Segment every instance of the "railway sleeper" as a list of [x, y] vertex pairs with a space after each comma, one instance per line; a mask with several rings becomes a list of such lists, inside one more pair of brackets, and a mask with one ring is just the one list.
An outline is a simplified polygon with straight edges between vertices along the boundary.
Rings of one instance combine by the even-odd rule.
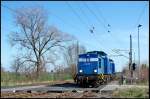
[[59, 90], [48, 90], [47, 93], [63, 93], [67, 91]]
[[95, 92], [96, 93], [100, 92], [100, 90], [91, 90], [91, 92]]

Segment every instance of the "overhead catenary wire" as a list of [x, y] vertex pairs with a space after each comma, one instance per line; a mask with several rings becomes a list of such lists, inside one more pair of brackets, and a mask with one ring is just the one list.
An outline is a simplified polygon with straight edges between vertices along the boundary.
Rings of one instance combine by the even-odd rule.
[[[89, 17], [88, 19], [88, 17], [81, 7], [80, 6], [78, 7], [82, 13], [88, 20], [86, 21], [89, 25], [90, 24], [92, 23], [93, 25], [90, 25], [92, 26], [90, 27], [95, 29], [95, 26], [94, 25], [90, 19]], [[90, 23], [88, 22], [90, 21]]]
[[[84, 25], [87, 30], [87, 28], [90, 29], [92, 27], [88, 27], [90, 26], [86, 23], [88, 21], [84, 22], [80, 16], [73, 8], [66, 0], [66, 4], [69, 5], [67, 6], [71, 8], [71, 9], [74, 13]], [[101, 43], [101, 48], [103, 48], [103, 45]], [[98, 41], [96, 38], [94, 39]]]
[[[120, 42], [123, 42], [119, 39], [117, 37], [115, 37], [112, 35], [112, 29], [111, 29], [111, 25], [108, 22], [105, 17], [103, 16], [102, 11], [101, 11], [99, 6], [97, 10], [99, 12], [100, 17], [102, 18], [104, 23], [107, 23], [108, 24], [108, 33], [110, 37], [112, 37], [113, 39], [117, 44], [122, 45]], [[141, 15], [142, 15], [142, 13], [144, 13], [144, 9], [142, 10]], [[139, 17], [138, 21], [141, 18], [141, 16]], [[145, 8], [145, 7], [144, 7]]]
[[[103, 25], [103, 26], [107, 31], [108, 33], [109, 29], [107, 28], [110, 27], [110, 24], [106, 24], [109, 26], [107, 27], [105, 25], [99, 18], [96, 14], [87, 4], [83, 2], [84, 5], [92, 15], [94, 15], [98, 22], [102, 25]], [[105, 20], [106, 20], [106, 19], [105, 18]]]
[[110, 23], [107, 21], [102, 12], [99, 6], [97, 9], [98, 13], [99, 11], [99, 15], [100, 15], [104, 22], [105, 23], [107, 23], [108, 27], [108, 33], [114, 40], [114, 41], [120, 45], [122, 44], [118, 43], [121, 41], [116, 37], [115, 38], [112, 34], [112, 30], [111, 27], [112, 27]]
[[[62, 18], [55, 14], [51, 12], [50, 13], [58, 19], [62, 21], [65, 26], [65, 23], [69, 26], [71, 27], [78, 32], [79, 32], [80, 29], [80, 31], [82, 30], [74, 25], [70, 24], [67, 22]], [[2, 6], [2, 7], [6, 8], [10, 11], [17, 14], [20, 13], [15, 10], [5, 5], [1, 4]], [[87, 43], [86, 43], [86, 44], [90, 45]], [[5, 30], [7, 30], [6, 28]], [[84, 43], [85, 43], [85, 42], [84, 41]], [[92, 46], [93, 46], [93, 45], [92, 44]]]
[[17, 14], [20, 13], [15, 10], [9, 7], [2, 4], [1, 5], [1, 6], [8, 9], [12, 12]]
[[[81, 7], [79, 5], [79, 8], [82, 13], [82, 15], [83, 13], [85, 17], [87, 17]], [[96, 33], [92, 33], [96, 41], [98, 42], [102, 42], [100, 41], [99, 40], [99, 38], [98, 40], [94, 34]], [[102, 43], [100, 44], [104, 46]], [[88, 10], [89, 10], [89, 9], [88, 8]], [[89, 19], [88, 18], [88, 20], [89, 20]], [[105, 20], [106, 20], [106, 19], [105, 18]], [[88, 21], [87, 20], [87, 22], [88, 22]], [[95, 32], [95, 31], [94, 30], [94, 32]], [[102, 40], [102, 39], [101, 38], [101, 40]]]
[[74, 9], [71, 5], [72, 4], [68, 4], [70, 3], [66, 1], [66, 3], [68, 6], [69, 7], [70, 7], [73, 13], [78, 17], [80, 21], [84, 24], [85, 28], [89, 28], [89, 25], [85, 22], [84, 22], [80, 16]]
[[[71, 6], [68, 2], [67, 4], [69, 4], [69, 5], [72, 9], [76, 15], [77, 15], [80, 20], [80, 22], [81, 20], [83, 24], [87, 25], [89, 25], [85, 23], [87, 22], [84, 22], [81, 18]], [[15, 13], [20, 13], [15, 10], [8, 7], [4, 5], [1, 5], [4, 7]], [[61, 18], [59, 16], [55, 15], [51, 12], [51, 14], [52, 14], [58, 18], [62, 21], [66, 23], [66, 21], [65, 21]], [[72, 26], [70, 23], [69, 26], [71, 25]], [[78, 30], [80, 29], [78, 28], [77, 28]], [[74, 26], [73, 25], [73, 27], [74, 27]], [[88, 28], [89, 28], [89, 27], [88, 26]]]
[[[96, 33], [91, 33], [95, 39], [96, 41], [101, 44], [102, 47], [103, 45], [103, 48], [105, 47], [104, 46], [103, 43], [100, 43], [101, 42], [100, 39], [95, 38], [98, 37], [94, 34]], [[89, 21], [92, 22], [87, 16], [85, 12], [84, 14], [84, 12], [80, 6], [79, 5], [79, 9], [82, 13], [82, 15], [83, 13], [86, 19], [87, 17], [88, 21], [85, 22], [88, 22], [90, 25]], [[94, 25], [94, 27], [95, 27], [95, 26]], [[94, 30], [94, 32], [95, 32], [95, 31]], [[102, 40], [102, 39], [101, 38], [101, 40]], [[103, 40], [103, 42], [104, 42], [104, 41]], [[104, 50], [106, 49], [103, 49]]]
[[[54, 13], [53, 14], [51, 10], [50, 13], [50, 14], [54, 16], [58, 19], [63, 22], [64, 26], [66, 24], [71, 27], [75, 30], [79, 32], [79, 29], [81, 32], [81, 29], [75, 25], [69, 23], [59, 16]], [[20, 13], [15, 10], [7, 6], [3, 5], [3, 7], [4, 7], [15, 13]]]
[[[66, 0], [66, 3], [71, 9], [74, 13], [84, 25], [86, 29], [87, 28], [90, 29], [92, 27], [88, 27], [90, 26], [85, 22], [83, 21], [79, 14], [75, 11], [71, 5], [72, 4], [69, 4]], [[103, 48], [102, 44], [101, 47]], [[97, 39], [96, 38], [96, 40], [97, 40]]]
[[[79, 9], [82, 13], [88, 20], [85, 22], [88, 22], [90, 25], [92, 23], [91, 28], [97, 29], [96, 28], [92, 22], [94, 22], [92, 21], [91, 20], [88, 16], [87, 14], [86, 16], [86, 14], [81, 7], [81, 5], [77, 7], [79, 8]], [[82, 2], [84, 5], [85, 6], [84, 2]], [[88, 8], [87, 12], [89, 10]], [[90, 10], [89, 12], [91, 13]], [[86, 6], [86, 8], [87, 8], [87, 7]], [[89, 22], [90, 21], [90, 24]]]
[[[73, 25], [69, 23], [62, 18], [55, 14], [50, 11], [50, 15], [51, 14], [57, 18], [58, 19], [62, 21], [65, 26], [65, 23], [69, 26], [73, 28], [75, 30], [79, 32], [79, 29], [81, 32], [81, 29], [77, 27], [75, 26], [77, 25]], [[12, 12], [16, 13], [20, 13], [15, 10], [7, 6], [1, 4], [2, 6], [6, 8]]]
[[103, 17], [102, 13], [98, 7], [99, 15], [100, 13], [103, 19], [105, 23], [106, 21], [108, 24], [108, 33], [111, 38], [113, 38], [114, 41], [119, 45], [120, 45], [122, 44], [118, 42], [120, 42], [120, 38], [119, 40], [118, 38], [113, 36], [112, 33], [113, 33], [111, 28], [113, 27], [110, 25], [111, 24], [107, 22], [109, 21], [105, 20], [107, 19]]
[[134, 28], [138, 26], [143, 14], [145, 11], [147, 4], [145, 4], [140, 13], [138, 17], [135, 25], [134, 24]]
[[[120, 41], [121, 40], [116, 37], [117, 36], [113, 37], [115, 36], [111, 34], [113, 33], [111, 28], [113, 27], [109, 24], [111, 23], [109, 23], [108, 22], [104, 17], [103, 18], [104, 21], [108, 23], [108, 29], [108, 35], [112, 38], [113, 38], [114, 41], [119, 45], [121, 45]], [[104, 16], [102, 15], [101, 13], [101, 16]], [[99, 11], [100, 11], [100, 10], [99, 9]]]
[[[16, 12], [15, 10], [11, 9], [9, 7], [7, 7], [8, 9], [11, 10], [12, 12], [14, 12], [14, 13], [18, 13], [18, 12]], [[65, 24], [66, 24], [66, 21], [63, 20], [62, 18], [60, 18], [59, 16], [57, 16], [58, 19], [61, 19], [62, 22], [64, 21]], [[73, 25], [69, 24], [69, 27], [70, 25], [73, 26]], [[56, 16], [56, 15], [55, 15]], [[75, 27], [75, 26], [74, 27]]]
[[[83, 24], [85, 27], [85, 28], [89, 28], [88, 29], [92, 27], [89, 27], [88, 23], [85, 23], [89, 21], [86, 21], [84, 22], [80, 16], [79, 14], [78, 16], [78, 14], [68, 2], [66, 2], [69, 8], [70, 7], [74, 13], [79, 19]], [[103, 45], [101, 44], [102, 49], [103, 47]], [[98, 41], [97, 38], [96, 40]], [[86, 44], [87, 44], [87, 43], [86, 42]]]
[[[134, 31], [140, 24], [140, 23], [142, 16], [143, 16], [147, 6], [149, 5], [145, 4], [144, 7], [143, 6], [139, 12], [139, 16], [138, 16], [136, 21], [134, 25], [133, 23], [133, 27], [132, 27]], [[135, 32], [134, 35], [137, 35]], [[134, 53], [135, 53], [135, 52], [134, 51]], [[135, 60], [135, 59], [134, 58], [134, 60]]]
[[87, 22], [90, 21], [90, 26], [93, 27], [94, 25], [93, 23], [91, 26], [92, 20], [91, 22], [90, 18], [89, 19], [88, 16], [85, 16], [87, 15], [86, 14], [82, 8], [81, 5], [77, 7], [79, 8], [79, 9], [84, 16], [84, 17], [87, 17], [88, 20], [89, 21], [85, 21]]
[[[80, 6], [79, 7], [80, 11], [81, 11], [85, 18], [86, 18], [91, 21], [86, 15]], [[96, 33], [92, 33], [90, 34], [94, 35], [95, 39], [99, 42], [99, 41], [95, 36], [94, 34]], [[94, 25], [92, 26], [91, 24], [91, 27], [96, 27]], [[104, 46], [102, 43], [100, 44], [103, 46]], [[87, 21], [86, 21], [86, 22], [90, 23]]]
[[143, 16], [146, 9], [146, 6], [148, 6], [146, 3], [143, 8], [139, 11], [139, 15], [137, 17], [136, 22], [132, 25], [134, 26], [131, 26], [130, 30], [133, 30], [131, 32], [137, 28], [140, 23], [142, 16]]
[[[100, 16], [103, 20], [104, 23], [107, 23], [108, 27], [111, 27], [110, 22], [109, 24], [106, 18], [105, 18], [99, 6], [97, 9], [97, 10]], [[91, 3], [94, 4], [94, 3], [95, 2]]]
[[[110, 33], [111, 31], [110, 32], [111, 26], [108, 22], [107, 24], [108, 26], [107, 31], [110, 37], [112, 37], [115, 42], [120, 45], [122, 44], [118, 43], [121, 41], [119, 40], [117, 40], [119, 39], [115, 37], [114, 39], [114, 36]], [[106, 28], [105, 24], [101, 21], [98, 20], [100, 20], [98, 16], [94, 13], [86, 3], [83, 3], [85, 6], [89, 11], [89, 12], [93, 14], [99, 22], [99, 23], [103, 24], [104, 27], [105, 25], [105, 30]], [[103, 18], [104, 22], [106, 22], [106, 19]], [[101, 15], [102, 15], [102, 14], [101, 13]]]
[[[69, 24], [69, 26], [72, 26], [72, 28], [73, 28], [78, 31], [78, 30], [81, 30], [74, 25], [68, 23], [59, 16], [58, 16], [53, 13], [52, 14], [65, 23]], [[76, 12], [79, 16], [80, 17], [80, 22], [82, 19], [79, 14]], [[11, 9], [13, 12], [17, 13], [15, 10]], [[86, 24], [86, 22], [84, 22], [84, 25], [87, 25], [88, 26], [88, 24]], [[9, 7], [7, 7], [9, 9]], [[76, 27], [77, 29], [75, 29]], [[88, 22], [88, 21], [87, 21]]]
[[90, 8], [86, 3], [86, 1], [84, 4], [87, 8], [96, 18], [101, 25], [108, 31], [108, 29], [105, 25], [99, 18], [91, 8], [90, 10]]

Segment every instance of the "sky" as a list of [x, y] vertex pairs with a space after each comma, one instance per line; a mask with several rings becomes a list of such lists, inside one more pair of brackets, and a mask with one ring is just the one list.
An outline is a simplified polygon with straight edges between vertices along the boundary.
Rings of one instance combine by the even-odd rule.
[[[84, 45], [88, 51], [101, 50], [107, 53], [114, 61], [116, 65], [116, 72], [121, 71], [129, 61], [126, 57], [120, 56], [115, 57], [110, 55], [117, 55], [112, 50], [114, 49], [129, 50], [130, 38], [129, 39], [131, 33], [132, 37], [133, 51], [135, 54], [135, 63], [138, 59], [138, 43], [137, 39], [138, 35], [138, 30], [137, 26], [140, 24], [143, 26], [140, 29], [140, 50], [141, 62], [148, 62], [149, 58], [149, 21], [149, 1], [77, 1], [79, 2], [71, 1], [67, 1], [69, 2], [63, 1], [2, 1], [1, 4], [1, 61], [2, 65], [6, 70], [10, 70], [11, 62], [15, 54], [17, 53], [16, 48], [10, 46], [8, 39], [8, 35], [9, 36], [11, 32], [16, 30], [16, 26], [14, 22], [13, 12], [6, 7], [13, 9], [18, 9], [24, 7], [34, 7], [32, 6], [43, 7], [48, 13], [48, 24], [56, 27], [60, 30], [75, 36], [79, 40], [79, 44]], [[124, 51], [119, 52], [128, 57], [128, 53]], [[88, 31], [94, 27], [94, 33]], [[110, 26], [109, 28], [108, 23]]]

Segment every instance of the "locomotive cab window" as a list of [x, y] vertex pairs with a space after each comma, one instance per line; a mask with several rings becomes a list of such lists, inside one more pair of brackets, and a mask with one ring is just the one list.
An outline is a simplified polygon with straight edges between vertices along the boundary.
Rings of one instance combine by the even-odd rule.
[[79, 58], [79, 62], [86, 62], [86, 58]]
[[94, 62], [99, 60], [97, 59], [99, 58], [90, 58], [90, 61]]

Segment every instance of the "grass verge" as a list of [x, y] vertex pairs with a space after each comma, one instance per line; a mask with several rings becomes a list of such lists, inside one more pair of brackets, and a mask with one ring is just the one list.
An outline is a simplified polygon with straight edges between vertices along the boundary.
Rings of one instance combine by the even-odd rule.
[[149, 98], [149, 89], [147, 88], [140, 88], [134, 87], [136, 88], [129, 88], [120, 90], [122, 89], [120, 89], [116, 91], [114, 91], [112, 95], [113, 95], [114, 98]]

